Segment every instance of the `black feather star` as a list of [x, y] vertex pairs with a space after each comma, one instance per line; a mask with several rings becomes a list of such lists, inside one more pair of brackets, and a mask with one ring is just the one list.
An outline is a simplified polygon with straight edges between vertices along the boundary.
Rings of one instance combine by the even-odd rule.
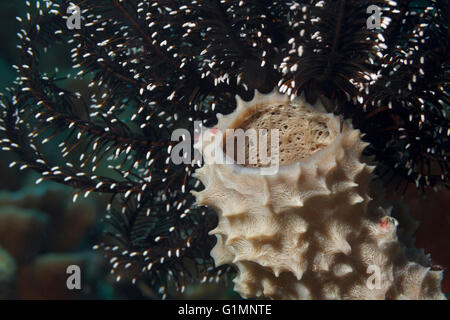
[[[450, 41], [448, 1], [330, 0], [277, 1], [255, 0], [84, 0], [27, 2], [30, 10], [25, 19], [20, 18], [18, 75], [14, 85], [1, 98], [1, 143], [3, 150], [14, 150], [21, 158], [13, 165], [37, 170], [43, 176], [37, 181], [52, 180], [75, 188], [74, 201], [78, 196], [98, 192], [112, 196], [106, 217], [111, 226], [103, 242], [95, 247], [105, 251], [118, 281], [143, 279], [160, 290], [163, 297], [169, 280], [182, 292], [187, 279], [217, 280], [231, 271], [229, 267], [215, 268], [209, 253], [215, 241], [207, 233], [216, 225], [216, 217], [209, 209], [196, 206], [190, 191], [200, 185], [192, 175], [196, 165], [172, 163], [169, 156], [175, 143], [170, 135], [176, 128], [186, 128], [193, 134], [194, 121], [201, 121], [205, 127], [215, 123], [217, 113], [227, 114], [235, 109], [235, 95], [251, 100], [255, 89], [267, 93], [278, 87], [281, 92], [291, 96], [303, 94], [312, 103], [319, 99], [331, 111], [352, 119], [355, 126], [361, 129], [370, 145], [366, 152], [377, 159], [379, 174], [398, 181], [398, 186], [413, 183], [419, 188], [449, 186], [449, 121], [447, 113], [449, 100], [449, 49]], [[41, 71], [41, 62], [47, 51], [58, 46], [70, 53], [75, 75]], [[369, 6], [376, 6], [380, 11], [378, 28], [368, 29]], [[81, 28], [68, 28], [68, 21], [80, 13]], [[50, 153], [42, 144], [55, 141], [59, 149]]]

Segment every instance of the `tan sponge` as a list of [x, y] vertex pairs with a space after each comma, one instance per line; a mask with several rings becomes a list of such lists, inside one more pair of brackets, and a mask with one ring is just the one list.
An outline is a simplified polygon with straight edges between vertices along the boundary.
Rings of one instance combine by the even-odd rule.
[[[205, 165], [196, 170], [196, 177], [204, 184], [204, 190], [193, 193], [198, 204], [211, 207], [218, 214], [218, 225], [211, 232], [218, 240], [211, 253], [216, 265], [233, 264], [239, 272], [235, 280], [235, 290], [244, 298], [297, 299], [445, 299], [441, 289], [442, 271], [433, 267], [430, 259], [411, 246], [412, 241], [401, 242], [397, 235], [397, 228], [406, 226], [391, 216], [391, 209], [385, 200], [382, 188], [375, 189], [373, 168], [362, 159], [362, 151], [368, 145], [361, 140], [361, 132], [353, 128], [351, 123], [325, 111], [321, 105], [310, 106], [301, 96], [293, 100], [274, 92], [267, 95], [256, 94], [252, 101], [246, 103], [237, 97], [237, 110], [226, 116], [219, 115], [217, 126], [203, 133], [206, 142], [196, 145], [205, 159]], [[216, 163], [206, 151], [211, 144], [224, 139], [217, 131], [224, 132], [229, 129], [279, 129], [280, 164], [278, 169], [270, 174], [262, 174], [258, 164]], [[397, 217], [406, 216], [408, 212], [402, 212]]]

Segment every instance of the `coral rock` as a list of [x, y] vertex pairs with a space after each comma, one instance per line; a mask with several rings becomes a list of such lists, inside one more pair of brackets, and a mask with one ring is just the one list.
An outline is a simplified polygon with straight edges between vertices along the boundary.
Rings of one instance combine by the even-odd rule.
[[0, 299], [9, 299], [13, 298], [14, 287], [16, 276], [17, 271], [17, 267], [14, 258], [5, 250], [0, 247]]
[[48, 229], [48, 217], [39, 211], [30, 209], [25, 209], [14, 207], [2, 207], [0, 211], [0, 246], [2, 246], [16, 259], [18, 263], [24, 263], [33, 259], [39, 252], [42, 248], [44, 243], [45, 233]]
[[[86, 285], [90, 281], [87, 281], [88, 277], [92, 277], [92, 274], [98, 263], [96, 256], [91, 253], [76, 253], [62, 254], [49, 253], [40, 256], [31, 263], [20, 268], [18, 274], [17, 294], [19, 299], [39, 299], [73, 299], [86, 297], [92, 293], [92, 288]], [[67, 280], [69, 276], [67, 272], [67, 268], [73, 265], [79, 266], [81, 270], [81, 290], [67, 288]]]

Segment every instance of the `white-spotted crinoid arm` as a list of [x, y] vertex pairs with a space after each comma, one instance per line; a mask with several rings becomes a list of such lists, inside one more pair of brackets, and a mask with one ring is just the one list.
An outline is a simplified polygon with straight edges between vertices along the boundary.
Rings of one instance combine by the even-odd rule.
[[[218, 125], [203, 132], [201, 142], [195, 146], [203, 153], [205, 164], [195, 172], [205, 187], [201, 192], [193, 192], [199, 205], [207, 205], [214, 209], [219, 219], [217, 227], [210, 232], [218, 239], [211, 253], [216, 265], [233, 264], [238, 268], [238, 276], [234, 279], [236, 291], [246, 298], [258, 297], [276, 299], [444, 299], [440, 287], [442, 273], [419, 263], [424, 254], [418, 252], [413, 261], [409, 261], [402, 245], [397, 238], [397, 222], [380, 203], [370, 189], [373, 168], [360, 159], [366, 144], [361, 139], [360, 131], [354, 129], [349, 121], [341, 122], [339, 117], [325, 112], [320, 105], [311, 106], [301, 97], [292, 100], [275, 92], [267, 95], [255, 93], [253, 101], [245, 102], [237, 97], [237, 109], [231, 114], [218, 117]], [[228, 154], [229, 149], [222, 150], [224, 142], [231, 141], [225, 129], [279, 129], [278, 171], [271, 174], [262, 174], [260, 160], [250, 161], [250, 142], [245, 144], [245, 164], [223, 164], [214, 162], [211, 158], [215, 153], [205, 151], [220, 138], [218, 153]]]

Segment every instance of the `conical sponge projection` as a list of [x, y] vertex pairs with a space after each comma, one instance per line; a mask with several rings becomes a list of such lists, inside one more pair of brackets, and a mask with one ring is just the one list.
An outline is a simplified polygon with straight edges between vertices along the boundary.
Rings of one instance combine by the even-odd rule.
[[[446, 299], [440, 288], [442, 272], [433, 268], [428, 258], [420, 251], [405, 247], [397, 237], [398, 221], [391, 216], [391, 210], [386, 206], [382, 190], [375, 191], [372, 172], [374, 167], [362, 160], [362, 152], [367, 144], [362, 141], [360, 131], [353, 128], [351, 123], [325, 111], [320, 104], [310, 105], [301, 97], [293, 99], [275, 92], [265, 95], [256, 92], [253, 100], [247, 103], [237, 97], [237, 109], [227, 116], [219, 115], [217, 126], [204, 131], [196, 147], [202, 154], [206, 163], [196, 171], [196, 176], [204, 184], [204, 190], [194, 193], [198, 204], [212, 207], [218, 215], [218, 226], [210, 233], [216, 236], [217, 242], [211, 253], [216, 265], [233, 264], [239, 271], [234, 281], [236, 290], [243, 298], [296, 299]], [[257, 132], [257, 139], [245, 141], [229, 148], [229, 142], [236, 142], [236, 136], [231, 134], [238, 129]], [[263, 162], [259, 152], [268, 154], [269, 162]], [[264, 145], [260, 141], [261, 136], [270, 140]], [[243, 163], [238, 161], [239, 155], [243, 155]], [[216, 160], [226, 158], [226, 162]]]

